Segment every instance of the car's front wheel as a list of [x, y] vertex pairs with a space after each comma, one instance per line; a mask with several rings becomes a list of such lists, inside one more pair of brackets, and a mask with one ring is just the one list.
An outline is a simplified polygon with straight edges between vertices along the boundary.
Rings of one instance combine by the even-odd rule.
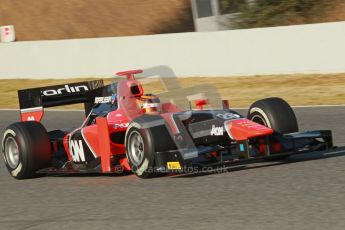
[[247, 117], [250, 120], [268, 127], [272, 128], [275, 132], [284, 134], [289, 133], [298, 132], [298, 125], [296, 117], [294, 111], [286, 101], [280, 98], [272, 97], [274, 98], [267, 98], [257, 101], [250, 106]]
[[174, 143], [166, 127], [164, 120], [160, 116], [143, 116], [133, 120], [128, 127], [126, 133], [125, 140], [126, 154], [128, 162], [131, 167], [133, 172], [140, 178], [149, 178], [164, 175], [164, 173], [157, 171], [155, 167], [155, 156], [156, 152], [161, 152], [170, 150], [176, 148]]

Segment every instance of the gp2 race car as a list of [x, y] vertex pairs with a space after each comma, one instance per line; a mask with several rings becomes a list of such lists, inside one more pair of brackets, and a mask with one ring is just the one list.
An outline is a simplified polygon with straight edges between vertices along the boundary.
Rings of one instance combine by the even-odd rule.
[[[104, 86], [102, 80], [97, 80], [38, 88], [18, 90], [21, 117], [21, 121], [8, 126], [4, 133], [2, 144], [2, 149], [7, 169], [15, 179], [24, 179], [49, 174], [97, 173], [120, 173], [133, 172], [142, 179], [171, 173], [185, 173], [190, 167], [194, 168], [244, 164], [255, 161], [269, 159], [281, 159], [290, 155], [328, 149], [333, 147], [331, 130], [298, 132], [298, 126], [294, 112], [286, 101], [279, 98], [268, 98], [257, 101], [249, 107], [247, 118], [230, 109], [227, 101], [223, 101], [223, 109], [206, 109], [208, 102], [205, 98], [194, 101], [196, 109], [183, 110], [171, 102], [161, 103], [157, 96], [150, 94], [144, 94], [142, 84], [133, 76], [143, 71], [135, 70], [117, 73], [127, 79]], [[84, 102], [86, 118], [79, 128], [72, 130], [53, 130], [48, 132], [40, 122], [44, 113], [43, 108]]]

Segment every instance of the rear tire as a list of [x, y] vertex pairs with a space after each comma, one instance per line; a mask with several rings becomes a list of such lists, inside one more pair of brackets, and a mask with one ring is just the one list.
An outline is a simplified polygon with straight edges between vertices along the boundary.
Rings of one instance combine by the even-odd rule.
[[5, 130], [2, 142], [2, 151], [6, 167], [12, 176], [17, 179], [24, 179], [33, 178], [39, 176], [36, 172], [41, 169], [49, 167], [51, 164], [51, 150], [49, 137], [46, 130], [41, 123], [33, 121], [29, 121], [27, 122], [20, 122], [12, 124]]
[[247, 118], [253, 121], [266, 126], [272, 128], [275, 132], [284, 134], [289, 133], [298, 132], [298, 126], [296, 117], [294, 112], [288, 103], [284, 100], [280, 98], [272, 97], [274, 98], [268, 98], [257, 101], [250, 106], [248, 113]]
[[133, 172], [140, 178], [150, 178], [165, 175], [165, 173], [157, 172], [155, 166], [155, 153], [158, 152], [170, 150], [176, 148], [174, 143], [168, 131], [164, 120], [160, 116], [148, 115], [143, 116], [133, 120], [130, 124], [127, 129], [125, 138], [126, 154], [128, 162], [131, 167]]

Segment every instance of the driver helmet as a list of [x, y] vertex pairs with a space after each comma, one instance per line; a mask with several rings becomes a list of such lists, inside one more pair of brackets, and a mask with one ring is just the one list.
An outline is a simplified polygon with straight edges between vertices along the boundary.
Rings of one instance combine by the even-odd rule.
[[161, 106], [159, 97], [155, 95], [151, 94], [145, 94], [140, 97], [140, 107], [143, 112], [146, 113], [153, 114], [162, 112], [161, 111]]

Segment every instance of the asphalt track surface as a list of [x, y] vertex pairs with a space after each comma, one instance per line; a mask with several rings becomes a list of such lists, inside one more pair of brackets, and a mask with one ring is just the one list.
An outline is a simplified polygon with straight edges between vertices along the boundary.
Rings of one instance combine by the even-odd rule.
[[[0, 164], [0, 229], [161, 229], [260, 229], [271, 230], [300, 229], [345, 229], [345, 148], [341, 147], [326, 153], [317, 153], [291, 157], [283, 163], [275, 162], [254, 165], [248, 168], [231, 168], [223, 173], [203, 174], [142, 180], [133, 175], [121, 176], [58, 176], [19, 181], [10, 177], [1, 159]], [[321, 107], [319, 108], [295, 108], [301, 130], [324, 129], [333, 129], [335, 145], [345, 146], [345, 107]], [[76, 127], [81, 123], [82, 112], [47, 112], [43, 123], [50, 129]], [[2, 133], [9, 123], [17, 121], [18, 111], [0, 111], [0, 128]]]

